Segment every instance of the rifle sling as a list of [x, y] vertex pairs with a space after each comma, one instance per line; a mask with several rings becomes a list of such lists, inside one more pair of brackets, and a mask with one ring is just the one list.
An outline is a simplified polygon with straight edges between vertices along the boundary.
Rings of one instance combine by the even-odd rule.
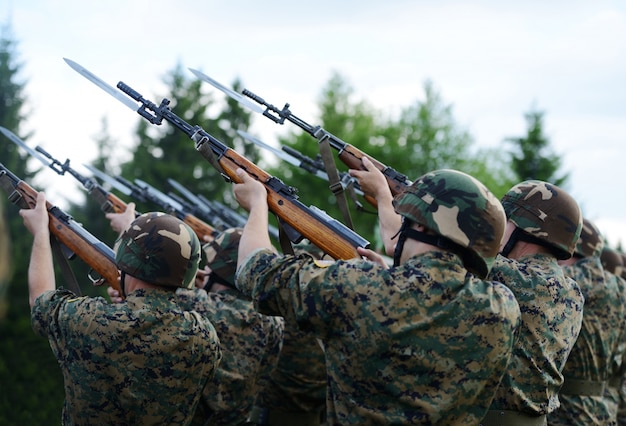
[[327, 175], [330, 183], [329, 187], [337, 199], [338, 206], [344, 218], [346, 226], [353, 230], [354, 228], [344, 190], [334, 159], [328, 139], [329, 139], [329, 134], [325, 134], [320, 138], [318, 139], [321, 156], [324, 163]]
[[82, 295], [81, 294], [80, 287], [72, 270], [69, 264], [68, 259], [63, 253], [62, 249], [61, 244], [56, 237], [52, 234], [50, 234], [50, 242], [52, 250], [53, 255], [57, 262], [60, 267], [63, 276], [68, 289], [78, 296]]

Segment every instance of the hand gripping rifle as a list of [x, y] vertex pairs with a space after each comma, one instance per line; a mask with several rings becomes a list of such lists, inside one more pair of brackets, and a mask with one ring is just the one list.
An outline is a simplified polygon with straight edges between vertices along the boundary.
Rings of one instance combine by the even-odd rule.
[[[49, 227], [51, 233], [63, 247], [79, 257], [92, 269], [89, 274], [90, 279], [95, 286], [106, 282], [122, 294], [118, 281], [119, 273], [115, 260], [115, 255], [114, 251], [91, 234], [80, 225], [69, 215], [49, 202], [46, 202], [50, 222]], [[0, 186], [7, 192], [9, 200], [23, 209], [35, 207], [38, 192], [14, 174], [0, 163]], [[100, 276], [95, 277], [91, 274], [93, 270]]]
[[187, 211], [183, 205], [177, 201], [145, 182], [138, 179], [135, 180], [135, 184], [119, 176], [113, 178], [94, 167], [89, 165], [85, 165], [95, 176], [108, 183], [130, 197], [144, 203], [147, 202], [157, 205], [164, 212], [175, 216], [190, 226], [201, 242], [207, 237], [215, 237], [218, 232], [215, 228], [211, 226]]
[[[286, 103], [283, 108], [279, 108], [267, 102], [262, 98], [248, 90], [244, 89], [242, 95], [224, 86], [198, 70], [190, 69], [190, 71], [200, 79], [212, 85], [254, 111], [260, 113], [281, 126], [286, 120], [294, 124], [318, 140], [319, 144], [327, 143], [338, 152], [338, 157], [345, 165], [352, 169], [363, 169], [362, 162], [362, 157], [367, 156], [364, 152], [327, 131], [320, 126], [312, 126], [296, 116], [289, 109], [290, 104]], [[385, 175], [391, 191], [395, 195], [404, 191], [412, 183], [407, 177], [379, 161], [368, 156], [372, 163]], [[376, 207], [376, 201], [371, 197], [366, 197], [369, 203]], [[326, 170], [329, 170], [328, 162], [325, 158]], [[256, 104], [248, 100], [253, 99]]]
[[11, 141], [21, 147], [31, 155], [36, 158], [43, 164], [49, 167], [61, 176], [67, 172], [79, 181], [91, 196], [97, 201], [104, 212], [123, 213], [128, 205], [116, 196], [99, 185], [95, 179], [86, 177], [82, 175], [70, 167], [70, 160], [68, 159], [63, 163], [54, 158], [42, 148], [38, 146], [34, 149], [30, 148], [26, 143], [9, 130], [0, 126], [0, 131]]
[[[297, 241], [293, 239], [294, 235], [289, 236], [292, 242], [297, 242], [304, 237], [335, 259], [349, 259], [359, 257], [356, 247], [369, 247], [369, 242], [316, 207], [307, 207], [299, 201], [294, 188], [287, 186], [279, 179], [270, 175], [249, 160], [210, 135], [199, 126], [192, 126], [172, 112], [168, 107], [170, 100], [163, 99], [159, 106], [146, 99], [139, 93], [123, 82], [119, 82], [117, 88], [141, 105], [136, 104], [130, 107], [152, 124], [160, 125], [164, 119], [184, 133], [195, 142], [195, 148], [206, 160], [218, 170], [227, 181], [240, 182], [235, 170], [240, 168], [265, 185], [268, 193], [267, 197], [268, 207], [279, 219], [283, 228], [290, 228], [300, 234]], [[76, 71], [110, 94], [112, 88], [89, 72], [83, 72], [84, 68], [72, 66], [71, 61], [67, 61]], [[287, 236], [291, 233], [287, 230]]]
[[[170, 192], [169, 195], [194, 212], [197, 212], [196, 216], [202, 216], [207, 220], [211, 220], [221, 232], [228, 228], [244, 228], [247, 218], [223, 204], [216, 201], [211, 201], [204, 197], [193, 193], [174, 179], [168, 178], [168, 183], [182, 195], [187, 200], [184, 200], [179, 196]], [[273, 238], [279, 240], [279, 232], [277, 228], [269, 225], [268, 231]]]
[[[269, 145], [252, 135], [241, 130], [237, 130], [238, 134], [247, 140], [273, 153], [278, 157], [286, 161], [291, 164], [303, 169], [324, 180], [329, 181], [330, 179], [325, 170], [325, 166], [319, 154], [315, 159], [311, 158], [289, 146], [282, 146], [280, 150]], [[346, 172], [339, 172], [340, 182], [343, 189], [347, 189], [352, 193], [367, 197], [360, 188], [358, 182]], [[361, 203], [354, 197], [351, 198], [356, 205], [358, 209], [365, 211]], [[370, 203], [376, 206], [376, 201], [372, 199]]]

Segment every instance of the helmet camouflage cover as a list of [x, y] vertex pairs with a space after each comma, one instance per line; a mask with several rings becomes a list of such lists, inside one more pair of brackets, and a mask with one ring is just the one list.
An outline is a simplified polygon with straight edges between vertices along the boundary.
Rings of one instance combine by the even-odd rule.
[[581, 233], [576, 245], [575, 252], [579, 257], [598, 257], [601, 255], [604, 244], [604, 242], [599, 230], [592, 222], [584, 218], [583, 219], [583, 225], [581, 231]]
[[231, 228], [222, 232], [212, 241], [204, 245], [203, 249], [206, 257], [206, 263], [213, 273], [234, 286], [235, 277], [237, 262], [239, 242], [241, 238], [242, 232], [242, 228]]
[[159, 212], [144, 213], [134, 220], [126, 231], [121, 235], [116, 254], [116, 261], [119, 269], [132, 276], [153, 284], [172, 287], [192, 288], [200, 259], [200, 243], [196, 235], [190, 227], [179, 219], [171, 215]]
[[601, 253], [601, 261], [604, 268], [610, 272], [616, 275], [621, 276], [623, 267], [623, 260], [621, 254], [615, 250], [609, 247], [605, 246]]
[[508, 219], [525, 232], [547, 243], [557, 250], [555, 254], [558, 259], [567, 259], [572, 256], [582, 228], [582, 215], [578, 204], [567, 192], [553, 184], [537, 180], [527, 180], [512, 187], [501, 199]]
[[505, 213], [499, 200], [480, 182], [471, 176], [456, 170], [443, 169], [427, 173], [418, 179], [402, 193], [397, 195], [394, 200], [395, 211], [405, 218], [419, 224], [469, 250], [472, 262], [465, 265], [467, 269], [481, 277], [486, 277], [492, 266], [499, 249], [506, 222]]

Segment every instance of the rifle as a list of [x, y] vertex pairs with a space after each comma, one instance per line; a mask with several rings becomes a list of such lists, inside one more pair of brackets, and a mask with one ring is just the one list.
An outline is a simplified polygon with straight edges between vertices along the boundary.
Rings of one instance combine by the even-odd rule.
[[[59, 208], [46, 201], [50, 223], [49, 227], [51, 234], [68, 250], [77, 255], [94, 271], [98, 273], [100, 277], [93, 277], [90, 272], [88, 276], [94, 285], [100, 285], [105, 281], [122, 294], [118, 281], [119, 273], [116, 263], [114, 251], [91, 234], [80, 225], [69, 215]], [[34, 208], [36, 204], [38, 192], [0, 163], [0, 186], [7, 192], [9, 200], [23, 209]]]
[[190, 226], [201, 241], [205, 241], [205, 237], [214, 237], [219, 233], [216, 229], [189, 212], [182, 204], [145, 182], [138, 179], [136, 179], [134, 184], [120, 176], [112, 178], [105, 173], [90, 165], [85, 165], [92, 173], [102, 180], [110, 184], [122, 192], [141, 202], [148, 202], [156, 205], [166, 213], [174, 215]]
[[[211, 201], [200, 195], [195, 195], [181, 184], [174, 179], [168, 178], [167, 180], [170, 185], [184, 196], [188, 201], [183, 200], [177, 194], [169, 193], [170, 196], [189, 208], [191, 211], [198, 212], [197, 216], [204, 216], [208, 220], [212, 220], [218, 229], [222, 231], [228, 228], [244, 228], [247, 218], [223, 204], [217, 201]], [[268, 231], [273, 238], [279, 239], [279, 230], [269, 224]]]
[[[311, 158], [291, 147], [287, 146], [282, 146], [280, 150], [273, 147], [265, 143], [247, 132], [241, 130], [237, 130], [238, 134], [247, 140], [275, 154], [275, 155], [291, 164], [301, 168], [324, 180], [329, 181], [328, 174], [324, 171], [325, 167], [319, 153], [315, 159]], [[354, 187], [355, 193], [364, 196], [363, 192], [360, 188], [357, 181], [346, 172], [340, 172], [341, 183], [344, 189], [350, 186]]]
[[[327, 131], [320, 126], [312, 126], [296, 116], [289, 110], [290, 103], [286, 103], [282, 109], [268, 103], [264, 99], [244, 88], [242, 95], [222, 85], [200, 71], [190, 68], [190, 71], [200, 79], [207, 82], [254, 111], [260, 113], [274, 122], [282, 125], [286, 120], [296, 125], [318, 140], [320, 144], [327, 141], [338, 153], [339, 159], [347, 166], [352, 169], [363, 169], [362, 162], [362, 157], [367, 156], [364, 152]], [[368, 156], [374, 165], [385, 175], [391, 191], [395, 195], [404, 191], [412, 183], [407, 177], [379, 161]], [[368, 202], [376, 207], [374, 198], [369, 197]], [[249, 99], [253, 100], [256, 104], [251, 103]]]
[[[12, 132], [4, 127], [0, 126], [0, 131], [11, 141], [21, 147], [31, 155], [60, 175], [64, 175], [67, 172], [79, 181], [91, 196], [97, 201], [104, 212], [123, 213], [128, 205], [116, 196], [99, 185], [95, 179], [86, 177], [82, 175], [70, 167], [70, 160], [66, 159], [63, 163], [54, 158], [38, 145], [34, 150]], [[137, 212], [136, 216], [140, 215]]]
[[[172, 112], [168, 106], [170, 101], [164, 98], [158, 106], [124, 83], [120, 81], [116, 87], [140, 105], [130, 107], [151, 124], [160, 125], [164, 119], [184, 133], [195, 142], [195, 148], [206, 160], [220, 172], [227, 181], [238, 183], [240, 180], [236, 174], [236, 170], [241, 168], [251, 176], [264, 184], [268, 192], [267, 197], [269, 210], [276, 214], [291, 241], [298, 242], [304, 237], [335, 259], [348, 259], [359, 257], [356, 247], [369, 247], [369, 242], [359, 235], [314, 206], [307, 207], [298, 200], [295, 189], [286, 185], [279, 179], [270, 175], [246, 158], [216, 139], [197, 125], [192, 126]], [[71, 62], [66, 61], [78, 72], [93, 83], [109, 93], [114, 90], [99, 78], [93, 79], [91, 72], [85, 73], [82, 67], [74, 67]], [[291, 230], [295, 230], [298, 234], [297, 238]]]

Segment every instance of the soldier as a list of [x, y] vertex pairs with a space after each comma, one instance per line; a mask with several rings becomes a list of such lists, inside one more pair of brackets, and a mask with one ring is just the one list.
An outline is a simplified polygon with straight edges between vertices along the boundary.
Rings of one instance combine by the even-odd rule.
[[[604, 395], [610, 411], [612, 424], [618, 424], [622, 425], [626, 424], [626, 417], [622, 414], [618, 416], [619, 408], [622, 407], [626, 408], [625, 401], [623, 397], [624, 393], [621, 390], [624, 384], [624, 376], [626, 373], [626, 322], [625, 320], [621, 335], [613, 355], [611, 359], [609, 380]], [[623, 267], [621, 255], [615, 250], [605, 245], [600, 256], [605, 275], [606, 281], [614, 281], [620, 292], [622, 299], [626, 298], [626, 281], [621, 276], [621, 272]]]
[[29, 268], [29, 296], [33, 329], [39, 335], [47, 337], [63, 373], [65, 388], [65, 402], [62, 417], [62, 424], [102, 425], [107, 424], [189, 424], [205, 384], [213, 374], [221, 356], [218, 337], [211, 323], [196, 312], [181, 310], [177, 304], [175, 290], [193, 285], [200, 255], [200, 244], [192, 230], [177, 218], [160, 213], [148, 213], [138, 217], [122, 235], [117, 244], [116, 261], [121, 273], [120, 285], [126, 296], [125, 303], [109, 304], [102, 298], [80, 297], [62, 288], [56, 289], [50, 243], [49, 220], [44, 192], [39, 192], [35, 209], [19, 210], [25, 225], [34, 237]]
[[7, 224], [4, 216], [3, 205], [0, 201], [0, 322], [2, 322], [5, 316], [7, 304], [5, 299], [7, 290], [8, 282], [10, 259], [10, 248]]
[[266, 188], [242, 170], [237, 170], [242, 182], [234, 186], [235, 197], [249, 213], [239, 248], [237, 286], [252, 297], [259, 311], [283, 315], [287, 323], [318, 336], [324, 345], [328, 378], [327, 424], [476, 424], [484, 415], [508, 362], [520, 316], [519, 308], [512, 293], [502, 284], [483, 280], [489, 271], [504, 231], [505, 216], [500, 203], [481, 183], [466, 174], [450, 170], [440, 170], [422, 176], [396, 200], [395, 209], [403, 218], [393, 267], [388, 268], [383, 259], [371, 250], [359, 248], [357, 252], [368, 258], [345, 261], [320, 261], [306, 255], [281, 256], [272, 249], [268, 233], [268, 210]]
[[559, 407], [558, 391], [563, 383], [562, 369], [580, 332], [584, 299], [577, 283], [565, 276], [558, 262], [572, 256], [582, 228], [582, 217], [579, 206], [573, 198], [561, 188], [546, 182], [535, 180], [529, 180], [520, 183], [511, 188], [502, 199], [508, 222], [500, 253], [488, 278], [504, 283], [514, 292], [522, 313], [522, 326], [514, 347], [512, 358], [487, 415], [483, 421], [482, 425], [545, 425], [547, 416]]
[[608, 402], [604, 395], [608, 380], [611, 373], [611, 363], [623, 331], [625, 315], [624, 308], [624, 296], [615, 280], [608, 280], [603, 269], [600, 257], [604, 243], [599, 231], [592, 222], [584, 217], [582, 231], [573, 255], [570, 259], [559, 261], [563, 268], [565, 275], [575, 279], [585, 298], [581, 331], [563, 369], [564, 382], [559, 393], [560, 407], [548, 416], [549, 425], [576, 426], [614, 424]]
[[[261, 376], [269, 375], [277, 365], [284, 334], [284, 320], [280, 317], [263, 315], [255, 311], [251, 299], [236, 289], [234, 282], [241, 228], [229, 228], [213, 238], [208, 236], [203, 247], [206, 263], [204, 269], [199, 270], [195, 281], [197, 289], [179, 289], [177, 293], [180, 304], [186, 309], [196, 311], [211, 321], [218, 334], [222, 351], [222, 359], [212, 380], [207, 383], [193, 419], [192, 425], [245, 425], [251, 414], [254, 401], [259, 391]], [[134, 216], [135, 203], [129, 203], [124, 213], [107, 213], [112, 229], [122, 233]], [[108, 293], [113, 302], [121, 301], [116, 291], [109, 287]]]
[[192, 424], [197, 425], [245, 425], [251, 413], [254, 401], [260, 389], [260, 378], [271, 373], [277, 364], [283, 340], [284, 321], [282, 317], [263, 315], [255, 311], [251, 299], [236, 289], [234, 282], [238, 245], [242, 230], [238, 228], [232, 228], [224, 231], [202, 247], [206, 256], [206, 278], [199, 286], [205, 290], [178, 290], [179, 301], [186, 309], [195, 310], [210, 320], [216, 329], [220, 339], [223, 357], [213, 379], [207, 383]]
[[[563, 381], [562, 369], [580, 331], [582, 316], [583, 297], [577, 283], [565, 277], [557, 260], [571, 257], [581, 231], [582, 219], [579, 206], [572, 197], [560, 188], [542, 181], [525, 181], [511, 188], [502, 200], [508, 222], [501, 249], [488, 278], [505, 284], [513, 291], [521, 309], [522, 323], [519, 337], [516, 341], [511, 362], [494, 398], [491, 408], [481, 423], [485, 425], [546, 425], [546, 415], [559, 407], [558, 391]], [[394, 229], [399, 220], [391, 207], [391, 193], [384, 177], [368, 159], [363, 158], [364, 170], [350, 170], [350, 174], [358, 179], [361, 189], [377, 199], [380, 228], [387, 253], [394, 250]]]
[[[326, 378], [325, 355], [321, 344], [315, 336], [286, 323], [282, 348], [277, 367], [263, 380], [264, 384], [258, 396], [251, 420], [252, 424], [263, 426], [318, 426], [324, 422], [326, 394]], [[304, 253], [320, 260], [326, 256], [320, 249], [306, 240], [293, 246], [296, 253]]]

